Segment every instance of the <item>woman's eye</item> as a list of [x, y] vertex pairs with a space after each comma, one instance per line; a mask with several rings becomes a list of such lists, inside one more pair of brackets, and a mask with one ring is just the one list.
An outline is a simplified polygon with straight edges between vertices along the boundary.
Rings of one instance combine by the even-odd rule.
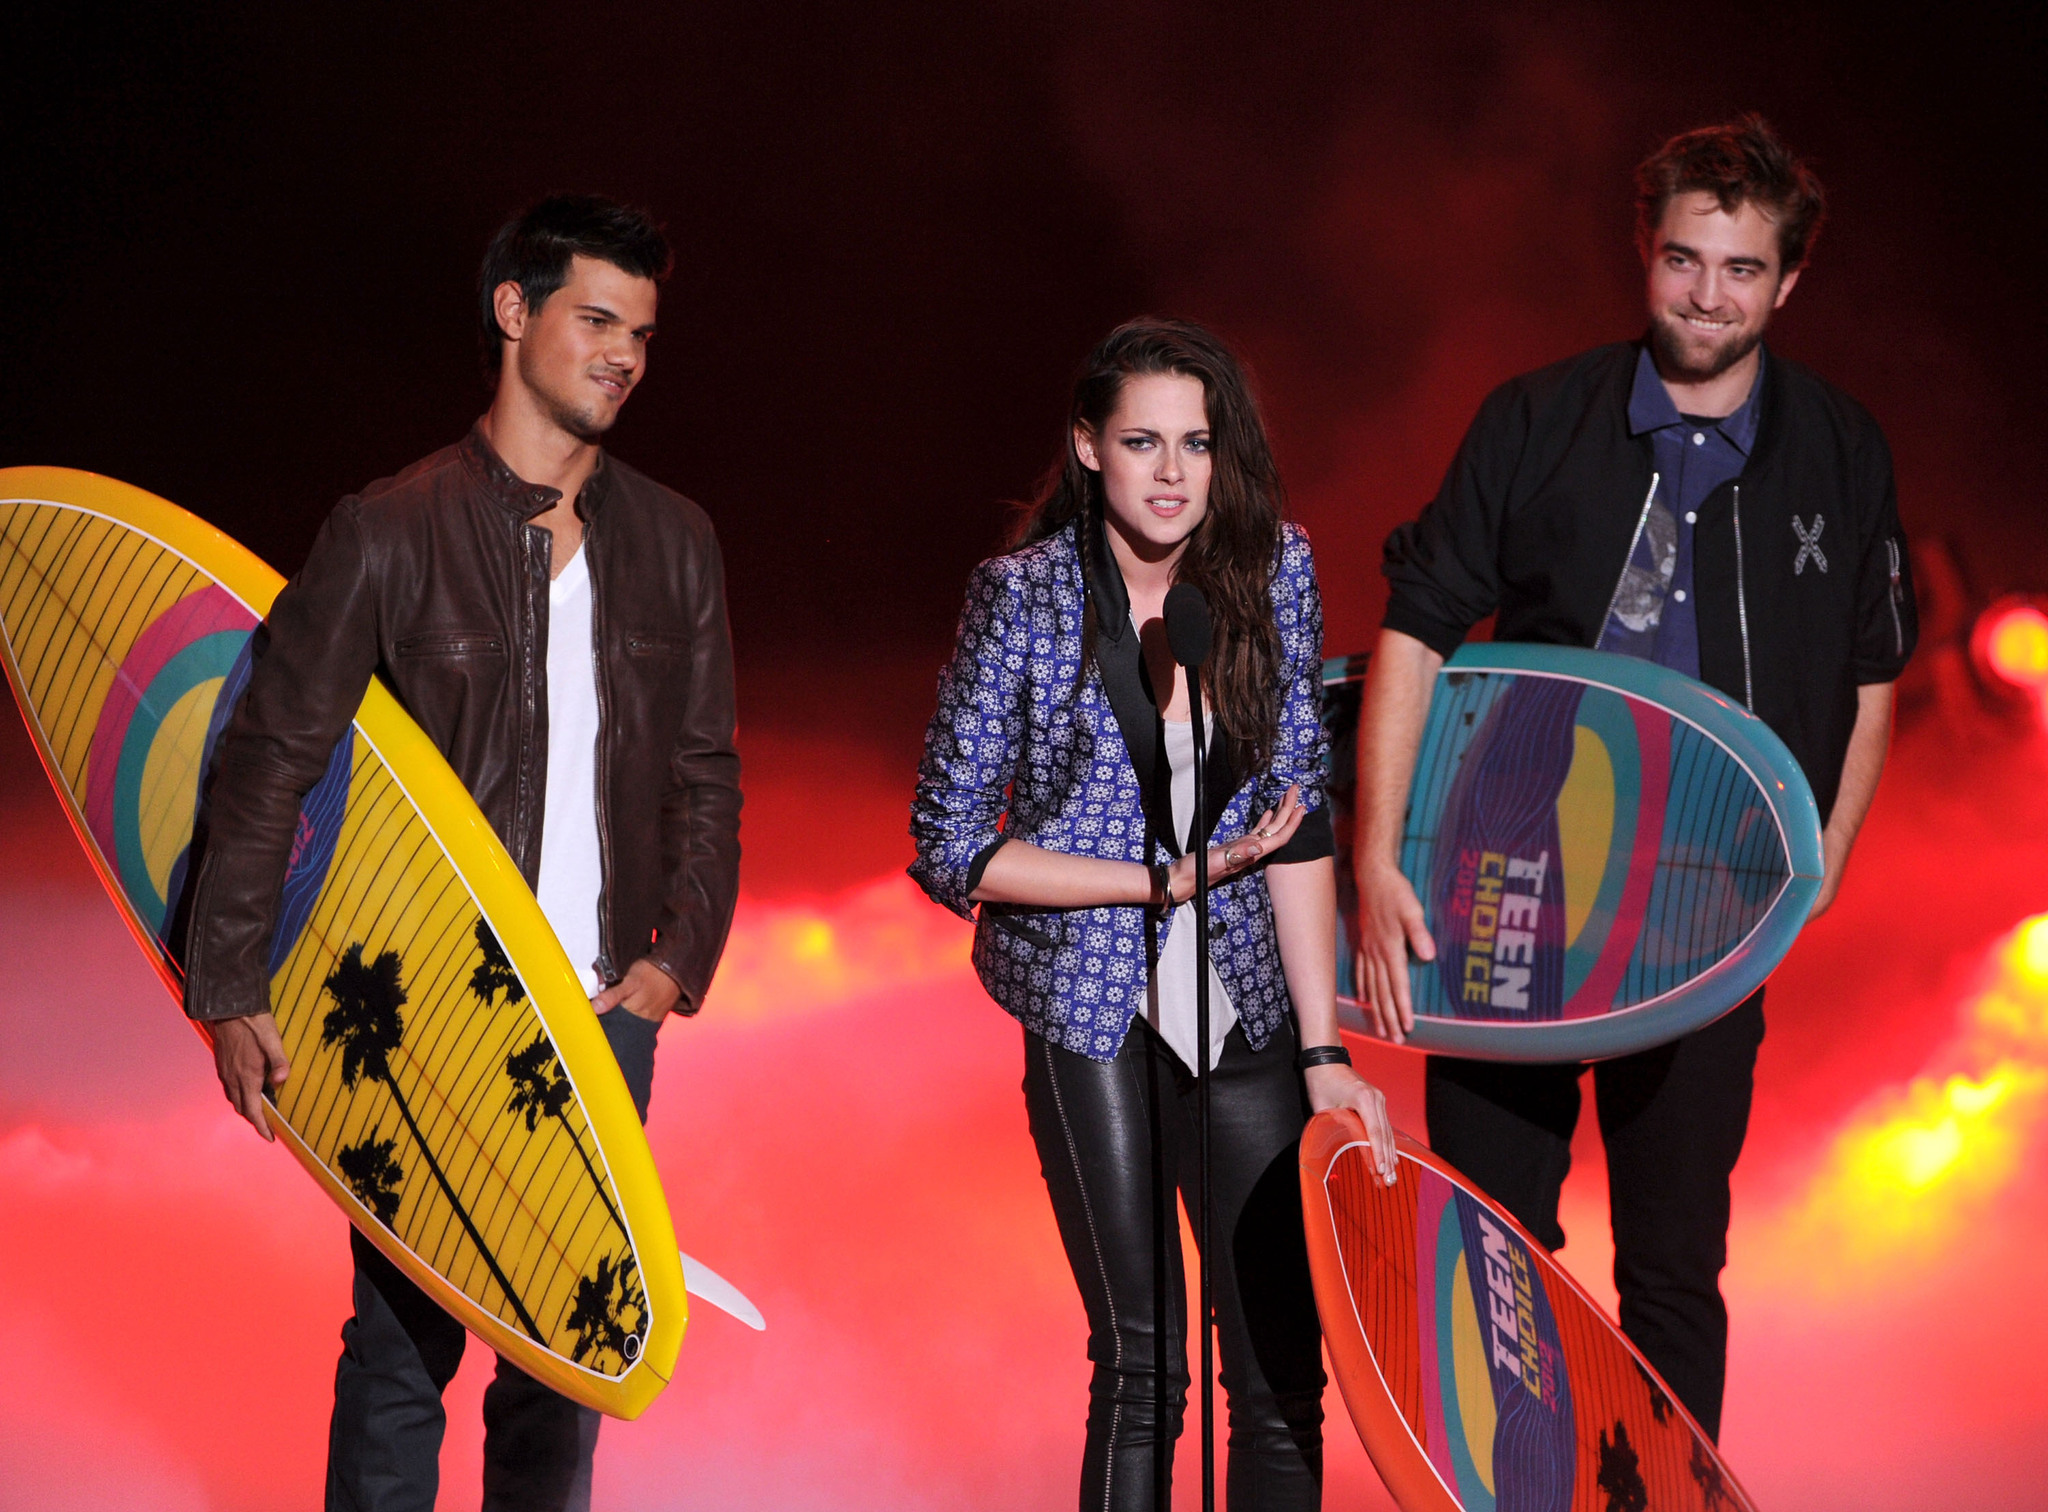
[[1207, 437], [1192, 437], [1187, 440], [1186, 445], [1188, 450], [1199, 453], [1205, 453], [1209, 450], [1210, 442]]
[[1153, 444], [1152, 439], [1145, 437], [1127, 437], [1123, 443], [1129, 450], [1140, 451], [1150, 449]]

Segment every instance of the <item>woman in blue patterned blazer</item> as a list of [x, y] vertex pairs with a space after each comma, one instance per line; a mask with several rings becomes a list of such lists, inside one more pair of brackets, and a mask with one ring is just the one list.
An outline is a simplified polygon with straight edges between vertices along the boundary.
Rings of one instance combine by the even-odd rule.
[[[1263, 426], [1238, 363], [1211, 333], [1180, 322], [1138, 321], [1117, 329], [1091, 354], [1077, 381], [1065, 454], [1023, 525], [1019, 548], [976, 569], [928, 734], [913, 807], [914, 876], [933, 899], [978, 922], [972, 959], [987, 991], [1025, 1026], [1025, 1103], [1057, 1221], [1087, 1311], [1093, 1379], [1080, 1493], [1083, 1508], [1166, 1508], [1188, 1381], [1176, 1188], [1193, 1212], [1200, 1193], [1193, 1114], [1197, 1073], [1211, 1077], [1213, 1278], [1230, 1429], [1227, 1491], [1232, 1512], [1320, 1505], [1322, 1368], [1301, 1220], [1295, 1148], [1308, 1110], [1351, 1105], [1364, 1117], [1383, 1176], [1392, 1176], [1392, 1135], [1381, 1094], [1353, 1073], [1336, 1031], [1334, 846], [1323, 791], [1320, 600], [1306, 535], [1280, 519], [1281, 490]], [[1186, 680], [1165, 646], [1162, 599], [1176, 581], [1202, 588], [1218, 629], [1202, 688], [1214, 736], [1207, 766], [1211, 893], [1211, 1044], [1194, 1042], [1193, 754]]]

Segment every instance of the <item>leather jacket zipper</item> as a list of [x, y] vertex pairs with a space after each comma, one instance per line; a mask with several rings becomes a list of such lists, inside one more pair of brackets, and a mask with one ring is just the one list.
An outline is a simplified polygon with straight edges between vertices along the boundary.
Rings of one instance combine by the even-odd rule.
[[541, 847], [534, 819], [536, 785], [544, 792], [544, 769], [537, 779], [533, 767], [534, 730], [542, 715], [544, 663], [537, 665], [541, 605], [545, 605], [552, 576], [552, 533], [545, 527], [522, 521], [518, 526], [526, 552], [527, 579], [519, 610], [523, 623], [519, 626], [521, 704], [520, 715], [522, 726], [516, 781], [517, 804], [513, 829], [516, 863], [537, 882]]
[[1749, 630], [1746, 607], [1746, 592], [1744, 556], [1740, 510], [1740, 483], [1733, 484], [1733, 520], [1737, 567], [1737, 587], [1738, 616], [1744, 669], [1745, 707], [1754, 710], [1754, 695]]
[[620, 977], [612, 956], [614, 930], [609, 905], [609, 891], [613, 868], [612, 834], [608, 810], [609, 768], [609, 693], [604, 653], [603, 593], [592, 540], [594, 521], [585, 517], [582, 543], [591, 590], [591, 641], [592, 669], [598, 720], [594, 766], [594, 800], [600, 859], [600, 887], [597, 903], [599, 931], [599, 954], [595, 966], [605, 985], [613, 985]]
[[1634, 552], [1640, 541], [1653, 505], [1661, 474], [1653, 471], [1649, 486], [1643, 501], [1637, 522], [1606, 612], [1596, 629], [1593, 646], [1597, 648], [1612, 618], [1633, 561]]

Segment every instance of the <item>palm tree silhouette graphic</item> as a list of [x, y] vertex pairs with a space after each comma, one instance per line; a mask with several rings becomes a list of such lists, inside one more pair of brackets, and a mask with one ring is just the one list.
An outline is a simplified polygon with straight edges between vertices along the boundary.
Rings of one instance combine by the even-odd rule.
[[474, 927], [474, 937], [481, 954], [481, 960], [470, 978], [470, 990], [486, 1008], [493, 1006], [495, 998], [502, 991], [506, 1005], [525, 1001], [527, 996], [522, 982], [499, 941], [485, 919], [479, 915]]
[[613, 1223], [625, 1233], [623, 1220], [612, 1202], [606, 1186], [584, 1146], [579, 1132], [570, 1122], [566, 1113], [574, 1092], [545, 1032], [540, 1032], [526, 1047], [507, 1056], [505, 1072], [515, 1086], [507, 1106], [514, 1114], [523, 1114], [528, 1132], [534, 1132], [541, 1116], [558, 1119], [569, 1137]]
[[1606, 1495], [1608, 1512], [1644, 1512], [1648, 1505], [1648, 1491], [1641, 1472], [1639, 1455], [1630, 1441], [1625, 1421], [1616, 1420], [1612, 1440], [1605, 1429], [1600, 1431], [1597, 1488]]
[[[629, 1362], [637, 1356], [638, 1327], [645, 1317], [645, 1297], [638, 1283], [636, 1263], [630, 1253], [600, 1259], [593, 1274], [578, 1281], [575, 1305], [565, 1325], [579, 1337], [571, 1357], [580, 1364], [588, 1354], [610, 1351]], [[619, 1315], [630, 1306], [635, 1312], [634, 1329], [628, 1330]]]
[[395, 1138], [377, 1139], [367, 1134], [360, 1142], [338, 1150], [336, 1161], [343, 1177], [361, 1201], [388, 1227], [393, 1223], [402, 1200], [401, 1187], [405, 1172], [395, 1157]]
[[372, 963], [365, 964], [363, 943], [351, 943], [323, 985], [336, 1004], [323, 1018], [321, 1045], [341, 1048], [343, 1085], [351, 1090], [364, 1078], [383, 1085], [449, 1204], [531, 1339], [544, 1343], [541, 1332], [466, 1209], [422, 1133], [392, 1071], [389, 1056], [403, 1045], [404, 1021], [400, 1011], [407, 1000], [400, 978], [401, 962], [396, 952], [381, 952]]
[[1727, 1489], [1724, 1473], [1699, 1439], [1694, 1438], [1688, 1469], [1700, 1490], [1708, 1512], [1733, 1503]]
[[[576, 1304], [565, 1325], [579, 1336], [573, 1356], [580, 1364], [589, 1354], [611, 1351], [630, 1364], [637, 1354], [638, 1328], [646, 1318], [646, 1299], [638, 1280], [635, 1260], [629, 1248], [616, 1258], [602, 1257], [592, 1275], [578, 1279]], [[627, 1238], [626, 1225], [578, 1130], [568, 1116], [575, 1091], [544, 1028], [523, 1048], [508, 1054], [503, 1069], [512, 1086], [506, 1110], [523, 1118], [528, 1133], [536, 1132], [541, 1118], [552, 1118], [562, 1125], [613, 1225]], [[525, 1000], [524, 987], [489, 927], [480, 917], [474, 932], [482, 958], [471, 977], [470, 990], [486, 1008], [491, 1007], [501, 991], [507, 1004]], [[630, 1309], [636, 1317], [633, 1330], [622, 1324], [621, 1314]]]

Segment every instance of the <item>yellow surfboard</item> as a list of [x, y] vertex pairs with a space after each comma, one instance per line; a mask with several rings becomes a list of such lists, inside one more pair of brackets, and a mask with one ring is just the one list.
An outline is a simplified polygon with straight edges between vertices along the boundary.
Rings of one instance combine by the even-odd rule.
[[[614, 1417], [637, 1417], [671, 1377], [687, 1319], [687, 1296], [670, 1213], [629, 1093], [579, 980], [515, 865], [446, 761], [383, 685], [373, 681], [352, 726], [302, 808], [270, 960], [272, 1005], [294, 1070], [269, 1110], [270, 1126], [363, 1233], [458, 1320], [538, 1380]], [[0, 469], [0, 658], [40, 755], [90, 859], [168, 990], [183, 1000], [179, 948], [190, 842], [211, 750], [250, 673], [251, 636], [284, 580], [235, 541], [166, 501], [111, 479], [61, 468]]]

